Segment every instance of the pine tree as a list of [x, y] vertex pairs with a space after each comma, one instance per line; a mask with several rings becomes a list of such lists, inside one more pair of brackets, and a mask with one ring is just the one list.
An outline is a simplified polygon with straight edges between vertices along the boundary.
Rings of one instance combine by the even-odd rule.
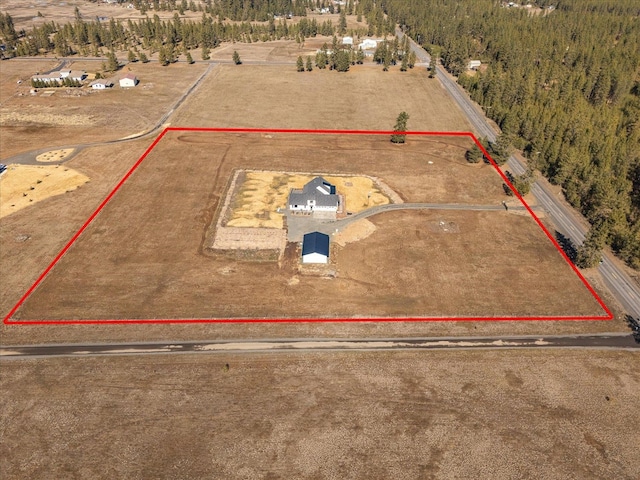
[[313, 69], [312, 61], [310, 56], [307, 56], [306, 59], [306, 70], [309, 72], [311, 72]]
[[[407, 124], [409, 117], [407, 113], [403, 111], [398, 116], [394, 128], [394, 132], [407, 132]], [[391, 134], [391, 143], [401, 144], [405, 143], [406, 139], [406, 134]]]
[[237, 51], [234, 50], [233, 55], [233, 61], [235, 65], [239, 65], [243, 63], [242, 62], [239, 55]]
[[190, 52], [188, 50], [186, 53], [186, 60], [188, 64], [192, 64], [195, 63]]
[[305, 70], [304, 62], [302, 58], [302, 56], [298, 56], [297, 61], [297, 71], [300, 72], [304, 72]]
[[201, 52], [201, 56], [202, 60], [206, 60], [205, 61], [210, 59], [210, 49], [205, 45], [204, 47], [203, 45]]
[[140, 52], [139, 54], [139, 58], [142, 63], [147, 63], [150, 61], [144, 52]]

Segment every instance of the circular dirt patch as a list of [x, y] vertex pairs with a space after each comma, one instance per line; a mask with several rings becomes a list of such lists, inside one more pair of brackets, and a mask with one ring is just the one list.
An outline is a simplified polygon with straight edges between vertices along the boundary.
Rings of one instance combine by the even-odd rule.
[[53, 162], [58, 162], [63, 160], [69, 156], [74, 150], [72, 147], [68, 149], [61, 149], [49, 151], [41, 154], [36, 157], [36, 161], [40, 162], [48, 163]]

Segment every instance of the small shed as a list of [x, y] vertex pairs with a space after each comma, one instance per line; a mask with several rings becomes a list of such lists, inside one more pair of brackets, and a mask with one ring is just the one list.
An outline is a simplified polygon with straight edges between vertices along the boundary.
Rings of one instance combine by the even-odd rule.
[[302, 254], [302, 263], [307, 264], [328, 264], [330, 239], [328, 235], [318, 232], [313, 232], [304, 235], [303, 239]]
[[342, 43], [344, 45], [353, 45], [353, 37], [349, 36], [345, 36], [344, 38], [343, 36]]
[[136, 76], [132, 74], [127, 74], [119, 80], [119, 85], [121, 88], [125, 88], [134, 87], [138, 84], [138, 80]]
[[99, 79], [94, 81], [89, 85], [93, 88], [91, 89], [100, 90], [104, 90], [104, 89], [113, 87], [113, 82], [110, 80], [108, 80]]

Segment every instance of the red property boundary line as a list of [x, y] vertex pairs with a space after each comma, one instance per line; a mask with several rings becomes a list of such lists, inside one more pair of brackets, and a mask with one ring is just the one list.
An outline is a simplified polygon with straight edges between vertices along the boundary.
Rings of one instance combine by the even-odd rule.
[[[324, 322], [405, 322], [462, 321], [557, 321], [612, 320], [614, 316], [582, 274], [569, 258], [555, 239], [536, 215], [472, 132], [450, 132], [416, 131], [399, 132], [374, 130], [336, 130], [243, 128], [167, 127], [159, 135], [75, 234], [4, 318], [3, 323], [7, 325], [55, 325], [132, 324], [195, 323], [287, 323], [304, 322], [309, 323]], [[364, 317], [347, 318], [253, 319], [120, 319], [86, 320], [33, 320], [11, 320], [11, 318], [87, 228], [122, 186], [168, 132], [173, 131], [194, 132], [241, 133], [325, 134], [374, 135], [385, 135], [400, 134], [410, 136], [455, 136], [471, 138], [483, 153], [508, 187], [518, 199], [599, 304], [607, 315], [601, 316], [519, 316], [483, 317], [404, 317], [386, 318]]]

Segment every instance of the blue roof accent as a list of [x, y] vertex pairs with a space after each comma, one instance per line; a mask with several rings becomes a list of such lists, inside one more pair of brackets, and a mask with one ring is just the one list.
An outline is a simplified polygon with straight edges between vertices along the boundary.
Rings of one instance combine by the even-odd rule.
[[328, 257], [329, 255], [329, 246], [330, 240], [328, 235], [321, 233], [317, 232], [313, 232], [304, 235], [303, 239], [302, 256], [309, 254], [315, 253], [319, 253]]

